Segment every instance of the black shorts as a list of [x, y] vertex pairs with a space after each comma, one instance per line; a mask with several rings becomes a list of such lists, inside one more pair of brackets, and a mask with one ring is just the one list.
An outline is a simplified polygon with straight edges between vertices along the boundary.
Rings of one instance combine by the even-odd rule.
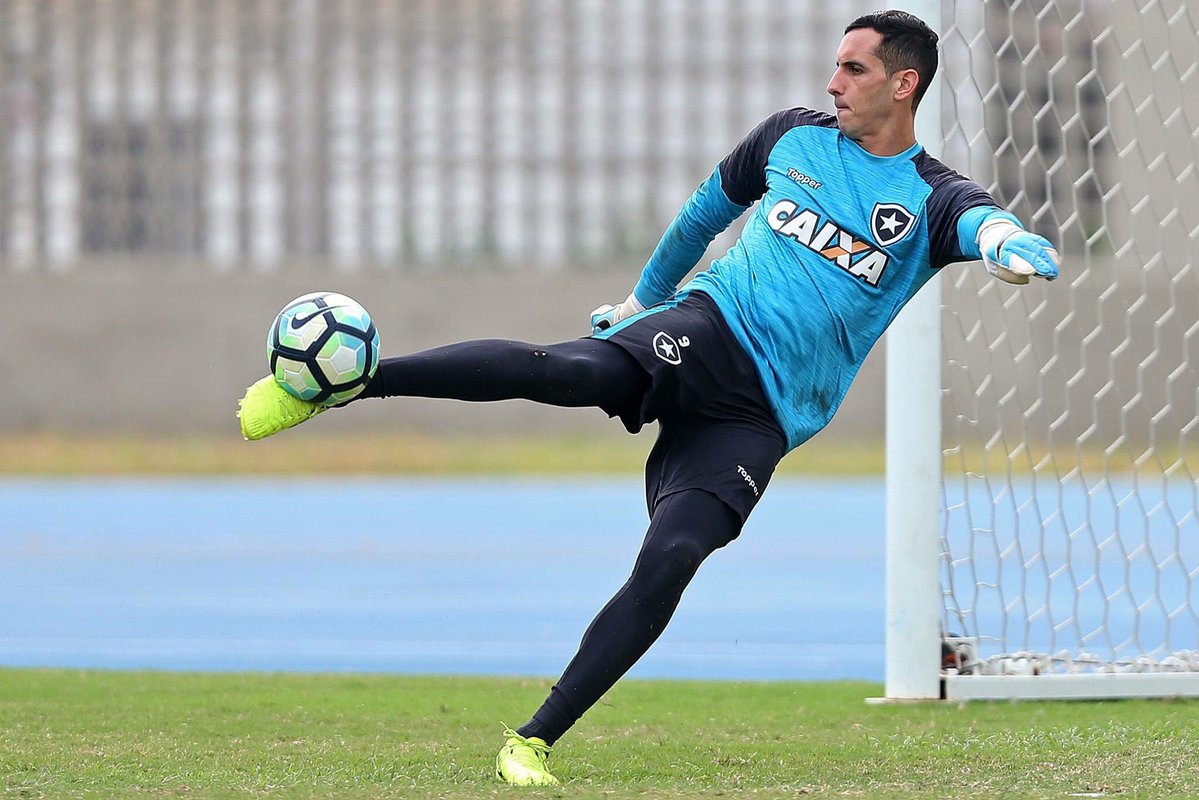
[[596, 337], [612, 342], [631, 354], [651, 378], [637, 408], [603, 408], [611, 416], [619, 417], [630, 432], [638, 432], [645, 423], [658, 420], [661, 430], [646, 465], [647, 502], [651, 516], [662, 497], [682, 490], [699, 489], [711, 492], [735, 510], [744, 522], [762, 494], [786, 448], [786, 437], [768, 403], [755, 365], [730, 331], [714, 301], [702, 292], [690, 292], [680, 301], [658, 306]]

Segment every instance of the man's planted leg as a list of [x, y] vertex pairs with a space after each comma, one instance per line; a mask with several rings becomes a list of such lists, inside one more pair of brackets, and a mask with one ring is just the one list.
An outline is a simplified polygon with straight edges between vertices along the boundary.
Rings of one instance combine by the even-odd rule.
[[579, 650], [543, 704], [530, 721], [516, 731], [521, 737], [535, 737], [550, 747], [635, 664], [661, 634], [673, 614], [683, 592], [706, 557], [738, 536], [743, 522], [735, 511], [714, 495], [702, 490], [685, 490], [663, 497], [657, 506], [630, 579], [599, 613], [584, 635]]

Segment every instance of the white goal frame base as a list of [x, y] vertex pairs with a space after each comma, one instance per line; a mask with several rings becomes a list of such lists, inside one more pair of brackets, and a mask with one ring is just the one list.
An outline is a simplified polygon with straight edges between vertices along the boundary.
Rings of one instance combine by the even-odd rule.
[[1083, 675], [943, 675], [940, 680], [941, 690], [939, 698], [917, 698], [873, 697], [866, 700], [868, 705], [883, 705], [940, 702], [997, 701], [1053, 701], [1184, 698], [1199, 698], [1199, 681], [1193, 673], [1171, 673], [1133, 674], [1097, 673]]
[[1105, 700], [1135, 698], [1199, 697], [1199, 681], [1194, 673], [1146, 673], [1140, 674], [1096, 673], [1083, 675], [946, 675], [942, 677], [942, 699], [952, 701], [989, 700]]

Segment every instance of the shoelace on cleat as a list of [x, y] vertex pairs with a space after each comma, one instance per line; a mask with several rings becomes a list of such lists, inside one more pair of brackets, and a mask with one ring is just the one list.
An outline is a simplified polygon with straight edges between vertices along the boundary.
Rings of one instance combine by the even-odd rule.
[[516, 739], [521, 743], [533, 750], [540, 758], [543, 763], [548, 760], [552, 747], [549, 745], [531, 741], [511, 728], [506, 727], [502, 735], [507, 739]]

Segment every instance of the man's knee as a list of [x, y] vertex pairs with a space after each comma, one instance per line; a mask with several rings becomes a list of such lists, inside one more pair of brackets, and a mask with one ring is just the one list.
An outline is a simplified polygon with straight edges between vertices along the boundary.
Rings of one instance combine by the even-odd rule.
[[652, 560], [657, 568], [653, 571], [667, 579], [685, 580], [690, 578], [710, 552], [707, 548], [701, 545], [699, 537], [686, 531], [680, 533], [650, 548]]
[[692, 531], [674, 531], [670, 536], [652, 539], [643, 547], [632, 581], [635, 592], [643, 603], [674, 602], [693, 578], [699, 567], [712, 550], [705, 545], [703, 538]]
[[591, 386], [602, 382], [608, 379], [602, 361], [590, 353], [570, 351], [551, 353], [549, 357], [555, 360], [557, 368], [556, 372], [572, 385], [581, 386]]

